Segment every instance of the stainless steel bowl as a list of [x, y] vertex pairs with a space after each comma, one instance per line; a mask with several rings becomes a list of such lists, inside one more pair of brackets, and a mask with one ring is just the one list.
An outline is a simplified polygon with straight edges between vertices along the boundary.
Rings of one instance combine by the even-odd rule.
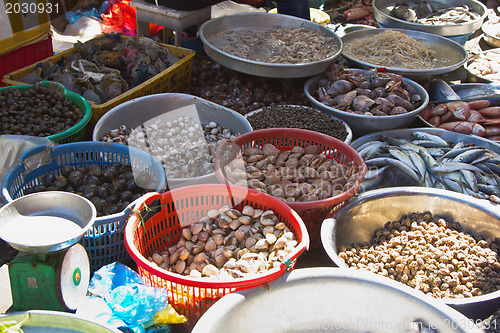
[[[138, 98], [128, 101], [117, 106], [106, 113], [99, 120], [94, 128], [93, 135], [93, 141], [100, 141], [104, 134], [112, 129], [119, 128], [122, 124], [132, 129], [136, 128], [155, 119], [161, 119], [164, 121], [172, 121], [180, 117], [189, 117], [205, 125], [212, 121], [216, 122], [217, 124], [229, 129], [234, 133], [244, 134], [253, 130], [248, 121], [240, 114], [232, 110], [195, 96], [179, 93], [163, 93]], [[188, 178], [167, 178], [169, 189], [176, 188], [182, 186], [207, 183], [218, 183], [214, 173], [198, 177]]]
[[[500, 237], [500, 207], [493, 204], [486, 200], [476, 199], [466, 195], [445, 190], [417, 187], [394, 187], [392, 188], [368, 191], [355, 198], [340, 210], [331, 218], [324, 220], [321, 229], [321, 239], [325, 250], [335, 265], [342, 268], [347, 268], [343, 261], [337, 256], [339, 247], [358, 242], [369, 241], [374, 231], [384, 226], [385, 222], [399, 220], [403, 215], [415, 212], [428, 212], [446, 219], [460, 222], [464, 230], [491, 237]], [[494, 313], [500, 306], [500, 290], [486, 295], [457, 299], [440, 299], [444, 303], [454, 308], [469, 318], [476, 319], [484, 319]]]
[[[361, 115], [340, 110], [334, 108], [326, 105], [317, 100], [313, 96], [318, 87], [318, 82], [324, 75], [319, 75], [309, 79], [304, 86], [304, 92], [312, 105], [319, 110], [323, 111], [345, 121], [351, 128], [355, 136], [360, 136], [372, 132], [397, 128], [405, 127], [412, 123], [415, 118], [425, 109], [429, 101], [429, 96], [426, 90], [419, 84], [412, 80], [405, 78], [403, 80], [413, 86], [421, 97], [422, 95], [423, 103], [419, 108], [405, 114], [384, 116], [373, 116]], [[348, 69], [354, 71], [366, 71], [362, 69]]]
[[386, 27], [393, 28], [407, 29], [421, 31], [443, 36], [453, 36], [470, 34], [480, 28], [487, 15], [487, 9], [485, 5], [478, 1], [474, 0], [459, 0], [431, 1], [434, 3], [449, 7], [466, 5], [481, 16], [477, 19], [472, 21], [459, 24], [435, 25], [429, 25], [409, 22], [395, 18], [390, 15], [390, 11], [395, 4], [402, 4], [414, 1], [412, 0], [373, 0], [372, 5], [374, 12], [374, 17], [378, 23]]
[[[97, 214], [95, 206], [88, 199], [72, 193], [59, 191], [50, 191], [30, 194], [17, 199], [0, 208], [0, 238], [19, 251], [31, 253], [47, 253], [56, 252], [67, 248], [78, 242], [94, 224]], [[77, 226], [67, 231], [64, 227], [56, 230], [51, 222], [51, 217], [64, 219], [62, 227], [68, 223], [73, 223]], [[11, 224], [27, 221], [26, 225], [34, 228], [17, 234], [13, 232], [18, 229]], [[49, 218], [36, 218], [41, 216]], [[51, 237], [53, 233], [57, 237]], [[37, 230], [36, 235], [33, 230]]]
[[500, 48], [496, 48], [492, 49], [486, 50], [469, 58], [464, 66], [467, 73], [467, 78], [469, 82], [476, 83], [500, 83], [500, 73], [498, 73], [494, 79], [485, 77], [485, 76], [474, 73], [470, 68], [472, 63], [479, 61], [484, 61], [485, 57], [489, 57], [498, 59], [494, 67], [498, 67], [500, 63]]
[[[333, 116], [333, 115], [326, 113], [327, 115], [343, 124], [347, 134], [346, 138], [343, 141], [344, 143], [349, 144], [351, 143], [353, 136], [352, 130], [351, 129], [349, 125], [344, 121], [343, 120]], [[248, 116], [249, 117], [264, 110], [269, 107], [265, 107], [263, 108], [257, 109], [248, 113], [244, 115], [245, 119], [249, 120], [248, 119]], [[310, 107], [297, 105], [286, 105], [287, 107], [308, 108], [312, 110], [314, 110], [318, 112], [323, 112]]]
[[44, 333], [48, 332], [61, 333], [120, 333], [121, 331], [111, 326], [93, 322], [93, 321], [79, 317], [79, 316], [69, 313], [55, 311], [41, 310], [30, 310], [23, 312], [16, 312], [0, 315], [0, 322], [11, 321], [22, 322], [25, 318], [26, 320], [20, 328], [26, 333]]
[[357, 332], [387, 333], [420, 332], [411, 328], [412, 324], [430, 325], [439, 333], [460, 332], [482, 332], [471, 321], [458, 312], [423, 294], [389, 279], [366, 272], [323, 267], [297, 269], [270, 283], [264, 288], [258, 287], [226, 295], [207, 310], [194, 327], [192, 333], [259, 332], [265, 333], [278, 332]]
[[[240, 72], [258, 76], [276, 78], [296, 78], [312, 76], [325, 71], [340, 55], [342, 47], [342, 41], [333, 31], [319, 24], [310, 21], [287, 15], [253, 12], [219, 17], [203, 23], [199, 30], [200, 38], [204, 44], [204, 50], [209, 57], [224, 66]], [[335, 39], [339, 48], [338, 52], [326, 59], [309, 63], [294, 64], [266, 63], [254, 61], [234, 56], [219, 49], [228, 43], [226, 39], [218, 38], [214, 35], [220, 32], [227, 31], [233, 31], [253, 29], [254, 30], [270, 29], [276, 26], [285, 27], [303, 27], [330, 37]]]
[[486, 42], [491, 46], [495, 48], [496, 48], [500, 47], [500, 22], [494, 22], [490, 20], [483, 23], [481, 27], [483, 33], [484, 33], [483, 37]]
[[380, 28], [376, 29], [368, 29], [355, 31], [347, 34], [342, 37], [342, 41], [344, 46], [355, 40], [366, 38], [376, 35], [386, 30], [397, 30], [421, 42], [429, 48], [435, 51], [437, 55], [437, 62], [433, 68], [419, 69], [395, 68], [371, 64], [349, 56], [342, 52], [344, 58], [362, 68], [375, 68], [384, 67], [389, 71], [403, 75], [409, 78], [429, 78], [433, 75], [448, 73], [460, 67], [466, 62], [468, 55], [463, 46], [447, 38], [435, 34], [412, 30], [404, 29], [385, 29]]

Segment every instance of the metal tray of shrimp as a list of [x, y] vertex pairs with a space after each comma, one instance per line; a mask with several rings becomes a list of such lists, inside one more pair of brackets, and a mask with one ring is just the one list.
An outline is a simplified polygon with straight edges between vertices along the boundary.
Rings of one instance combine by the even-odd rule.
[[[416, 30], [435, 34], [443, 36], [453, 36], [470, 34], [480, 28], [487, 15], [487, 8], [480, 2], [476, 0], [451, 0], [429, 1], [397, 0], [373, 0], [372, 4], [374, 11], [374, 16], [378, 23], [386, 27]], [[436, 8], [437, 11], [442, 12], [446, 9], [450, 9], [457, 7], [465, 6], [479, 15], [476, 19], [464, 19], [460, 13], [450, 14], [450, 23], [426, 24], [416, 23], [403, 20], [392, 16], [391, 12], [395, 7], [410, 8], [416, 12], [422, 12], [423, 10], [415, 10], [419, 6], [425, 10], [428, 4]], [[412, 14], [408, 10], [408, 17]]]
[[[340, 56], [342, 48], [342, 41], [333, 31], [319, 24], [306, 20], [287, 15], [269, 13], [253, 12], [219, 17], [203, 23], [199, 30], [199, 34], [204, 46], [204, 50], [209, 57], [224, 66], [237, 71], [256, 76], [276, 78], [294, 78], [309, 77], [322, 73]], [[230, 54], [221, 50], [225, 46], [231, 42], [226, 38], [220, 36], [225, 32], [232, 34], [245, 30], [260, 31], [265, 31], [274, 27], [292, 27], [297, 28], [301, 27], [318, 32], [325, 36], [334, 38], [339, 49], [332, 55], [322, 60], [306, 63], [277, 63], [261, 62], [247, 59]], [[263, 43], [255, 47], [255, 52], [274, 52], [263, 40]]]

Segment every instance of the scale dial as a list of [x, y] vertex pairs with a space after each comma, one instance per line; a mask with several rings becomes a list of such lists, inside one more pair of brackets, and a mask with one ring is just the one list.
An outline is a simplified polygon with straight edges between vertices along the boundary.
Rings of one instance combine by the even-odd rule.
[[58, 272], [59, 280], [60, 295], [62, 303], [70, 310], [76, 310], [80, 300], [86, 295], [90, 279], [90, 267], [87, 253], [84, 247], [80, 244], [76, 244], [67, 250], [63, 258]]

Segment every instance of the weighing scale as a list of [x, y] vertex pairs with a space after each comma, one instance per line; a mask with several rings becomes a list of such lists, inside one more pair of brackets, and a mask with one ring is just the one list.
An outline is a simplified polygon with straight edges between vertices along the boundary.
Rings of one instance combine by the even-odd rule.
[[96, 210], [94, 205], [88, 200], [78, 195], [67, 192], [51, 191], [27, 195], [13, 201], [0, 209], [0, 237], [20, 253], [8, 264], [10, 282], [13, 304], [10, 310], [34, 310], [75, 311], [80, 299], [86, 295], [90, 277], [90, 267], [87, 253], [84, 247], [78, 242], [93, 224], [96, 218]]

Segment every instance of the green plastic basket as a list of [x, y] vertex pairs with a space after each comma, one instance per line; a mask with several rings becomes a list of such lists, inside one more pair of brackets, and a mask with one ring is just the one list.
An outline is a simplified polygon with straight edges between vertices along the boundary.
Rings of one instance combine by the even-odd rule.
[[[46, 137], [48, 139], [56, 143], [60, 143], [61, 144], [81, 141], [85, 141], [86, 137], [86, 125], [90, 122], [92, 115], [92, 110], [89, 103], [81, 96], [64, 88], [64, 86], [56, 82], [42, 81], [35, 84], [36, 85], [41, 85], [48, 87], [57, 91], [67, 99], [75, 103], [83, 112], [84, 116], [80, 121], [70, 128], [62, 132]], [[17, 85], [0, 88], [0, 92], [12, 88], [24, 91], [33, 85]]]

